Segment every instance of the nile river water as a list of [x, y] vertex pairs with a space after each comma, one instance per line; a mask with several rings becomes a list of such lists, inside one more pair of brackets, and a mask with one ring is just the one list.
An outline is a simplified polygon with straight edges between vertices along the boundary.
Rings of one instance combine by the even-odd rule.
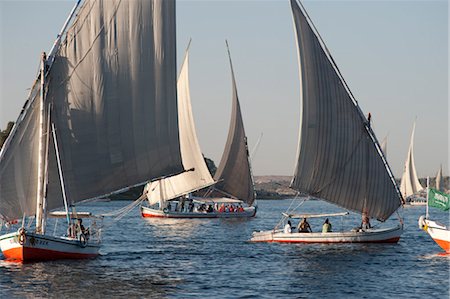
[[[180, 220], [142, 219], [137, 208], [104, 232], [101, 256], [91, 260], [71, 260], [22, 264], [0, 261], [0, 298], [110, 298], [114, 297], [135, 298], [373, 298], [449, 298], [449, 255], [443, 255], [441, 250], [427, 234], [418, 228], [417, 220], [425, 211], [425, 207], [407, 207], [401, 212], [405, 221], [405, 231], [398, 244], [369, 244], [323, 245], [248, 243], [252, 231], [273, 228], [292, 200], [260, 201], [257, 217], [249, 220], [202, 219], [196, 220]], [[131, 202], [125, 201], [91, 203], [80, 209], [101, 213], [120, 208]], [[301, 207], [303, 212], [330, 212], [339, 211], [334, 206], [318, 201], [308, 201]], [[343, 220], [339, 217], [331, 219], [334, 230], [339, 230], [341, 226], [346, 229], [356, 226], [361, 220], [357, 215], [352, 215]], [[448, 225], [448, 213], [432, 209], [431, 217]], [[322, 220], [310, 221], [314, 230], [320, 230]]]

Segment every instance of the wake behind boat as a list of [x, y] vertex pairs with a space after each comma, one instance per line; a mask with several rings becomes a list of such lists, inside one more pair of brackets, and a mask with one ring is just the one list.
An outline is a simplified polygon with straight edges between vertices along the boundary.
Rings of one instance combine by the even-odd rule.
[[397, 242], [403, 230], [402, 218], [398, 226], [386, 228], [372, 228], [368, 219], [374, 218], [384, 222], [402, 205], [403, 199], [391, 170], [371, 126], [370, 117], [366, 118], [339, 70], [320, 35], [301, 4], [295, 0], [291, 0], [291, 4], [297, 43], [301, 92], [301, 120], [295, 172], [290, 187], [303, 195], [327, 201], [348, 210], [363, 214], [363, 221], [361, 227], [353, 231], [345, 232], [336, 232], [331, 229], [329, 219], [325, 220], [322, 232], [318, 233], [303, 229], [303, 224], [307, 227], [307, 218], [312, 216], [303, 216], [303, 223], [299, 225], [300, 233], [291, 229], [291, 219], [302, 217], [295, 211], [302, 203], [284, 213], [280, 222], [286, 229], [280, 230], [276, 227], [272, 230], [253, 233], [251, 241], [255, 242], [324, 243], [365, 242]]

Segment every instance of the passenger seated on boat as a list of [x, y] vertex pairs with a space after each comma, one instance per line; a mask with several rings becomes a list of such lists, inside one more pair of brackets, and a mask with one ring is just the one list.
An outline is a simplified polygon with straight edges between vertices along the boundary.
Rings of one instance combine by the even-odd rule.
[[222, 203], [218, 210], [220, 213], [226, 212], [225, 211], [225, 205], [226, 204]]
[[288, 221], [285, 226], [284, 229], [284, 233], [291, 233], [292, 231], [291, 223], [292, 222]]
[[193, 212], [194, 208], [194, 204], [192, 200], [191, 199], [188, 205], [188, 210], [189, 212]]
[[244, 212], [244, 209], [240, 203], [237, 210], [239, 211], [237, 212]]
[[170, 201], [167, 205], [167, 210], [170, 211], [171, 211], [171, 205]]
[[369, 229], [371, 228], [370, 220], [367, 214], [367, 212], [363, 212], [362, 214], [362, 218], [361, 227], [362, 230]]
[[312, 230], [306, 218], [302, 218], [304, 219], [299, 223], [298, 228], [298, 232], [303, 233], [313, 232], [312, 231]]
[[229, 208], [229, 212], [235, 212], [235, 209], [233, 205], [230, 205]]
[[322, 233], [332, 232], [332, 227], [331, 223], [330, 223], [328, 218], [327, 217], [323, 225], [322, 229]]
[[208, 204], [207, 212], [209, 213], [214, 212], [214, 210], [211, 204], [209, 206]]

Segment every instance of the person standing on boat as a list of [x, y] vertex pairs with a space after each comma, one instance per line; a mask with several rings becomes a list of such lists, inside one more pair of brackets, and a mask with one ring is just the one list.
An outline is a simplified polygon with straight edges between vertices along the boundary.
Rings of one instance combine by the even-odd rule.
[[285, 226], [284, 229], [284, 233], [291, 233], [292, 231], [291, 223], [292, 222], [288, 221]]
[[362, 218], [361, 229], [363, 230], [372, 228], [371, 227], [370, 220], [367, 214], [367, 212], [363, 212], [362, 214]]
[[312, 230], [306, 218], [302, 218], [304, 219], [299, 223], [298, 228], [298, 232], [303, 233], [313, 232], [312, 231]]
[[322, 229], [322, 233], [332, 232], [332, 227], [331, 223], [330, 223], [328, 218], [327, 217], [323, 225]]

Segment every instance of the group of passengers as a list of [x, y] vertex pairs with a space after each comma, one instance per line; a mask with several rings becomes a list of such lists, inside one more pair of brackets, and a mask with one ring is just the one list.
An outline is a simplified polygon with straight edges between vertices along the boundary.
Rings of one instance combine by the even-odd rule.
[[[291, 233], [296, 231], [299, 233], [312, 233], [312, 230], [310, 225], [307, 220], [307, 218], [303, 218], [301, 222], [300, 221], [296, 229], [294, 227], [293, 228], [290, 220], [287, 222], [284, 228], [284, 233]], [[322, 226], [322, 233], [332, 232], [332, 226], [328, 218], [326, 218], [326, 219]]]
[[[284, 228], [284, 233], [291, 233], [296, 231], [297, 229], [298, 233], [312, 233], [312, 230], [310, 225], [307, 220], [307, 218], [303, 218], [301, 222], [300, 221], [296, 229], [292, 226], [290, 219], [289, 222], [288, 220]], [[367, 229], [373, 228], [372, 227], [370, 223], [369, 218], [366, 212], [365, 211], [362, 215], [362, 221], [359, 230], [364, 231]], [[326, 218], [322, 226], [322, 233], [325, 233], [332, 232], [332, 226], [328, 218]]]
[[232, 204], [227, 204], [223, 203], [219, 205], [219, 203], [211, 204], [202, 203], [198, 205], [195, 205], [192, 199], [181, 198], [179, 202], [173, 202], [175, 203], [168, 202], [166, 207], [168, 211], [172, 211], [172, 204], [174, 204], [173, 211], [178, 212], [188, 212], [193, 213], [191, 212], [210, 213], [214, 212], [221, 213], [228, 213], [243, 212], [245, 211], [241, 203], [236, 205]]
[[87, 237], [85, 238], [89, 238], [90, 232], [89, 228], [85, 228], [83, 224], [82, 223], [82, 219], [80, 218], [78, 218], [76, 223], [70, 223], [69, 226], [67, 230], [67, 236], [71, 238], [77, 238], [82, 234], [83, 234]]

